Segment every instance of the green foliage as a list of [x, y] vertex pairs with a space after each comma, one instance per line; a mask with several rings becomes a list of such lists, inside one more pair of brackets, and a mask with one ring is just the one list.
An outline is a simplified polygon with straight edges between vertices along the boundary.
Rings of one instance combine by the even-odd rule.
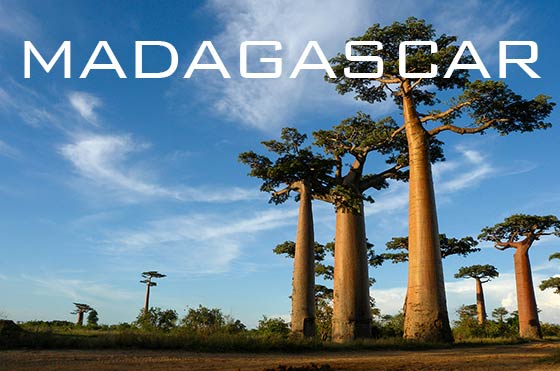
[[181, 326], [189, 332], [204, 336], [220, 333], [229, 333], [231, 334], [244, 332], [246, 328], [242, 322], [222, 313], [221, 309], [215, 308], [209, 308], [199, 305], [197, 309], [192, 308], [188, 308], [187, 314], [181, 321]]
[[560, 252], [558, 252], [551, 254], [549, 257], [549, 261], [552, 261], [554, 259], [559, 259], [560, 261]]
[[[374, 24], [361, 36], [353, 38], [350, 40], [368, 41], [372, 40], [382, 42], [383, 50], [377, 50], [372, 46], [360, 46], [354, 48], [355, 55], [380, 56], [383, 60], [383, 76], [378, 79], [352, 79], [344, 76], [344, 68], [349, 67], [352, 72], [371, 72], [376, 70], [376, 63], [368, 61], [362, 62], [349, 61], [344, 54], [339, 54], [330, 61], [338, 78], [325, 80], [336, 84], [337, 91], [341, 94], [354, 92], [357, 99], [371, 103], [385, 101], [390, 95], [397, 104], [401, 104], [401, 96], [392, 93], [386, 84], [400, 81], [399, 64], [399, 44], [404, 41], [416, 40], [435, 41], [438, 46], [438, 51], [432, 54], [428, 48], [420, 46], [408, 48], [406, 62], [408, 72], [430, 70], [430, 64], [435, 64], [439, 66], [438, 75], [431, 79], [411, 79], [411, 84], [416, 83], [418, 88], [414, 90], [414, 100], [421, 104], [432, 106], [439, 102], [431, 87], [435, 87], [440, 90], [464, 87], [468, 81], [468, 70], [456, 70], [450, 78], [443, 78], [444, 73], [456, 54], [458, 47], [453, 43], [458, 39], [454, 36], [441, 35], [437, 37], [432, 25], [411, 16], [404, 23], [396, 22], [389, 26], [382, 27], [378, 24]], [[472, 62], [472, 57], [463, 57], [461, 63], [468, 63]]]
[[487, 282], [490, 280], [499, 276], [499, 272], [498, 272], [496, 267], [492, 265], [474, 265], [466, 267], [461, 267], [458, 272], [453, 276], [456, 278], [470, 278], [479, 279], [483, 282]]
[[506, 319], [505, 316], [509, 313], [506, 309], [502, 307], [497, 308], [492, 311], [492, 317], [497, 320], [486, 320], [483, 325], [479, 325], [477, 321], [477, 311], [476, 304], [472, 305], [462, 306], [457, 310], [459, 316], [458, 320], [454, 322], [453, 332], [456, 339], [460, 341], [464, 341], [470, 339], [493, 338], [497, 339], [506, 338], [516, 338], [518, 334], [518, 318], [515, 312], [510, 317]]
[[[311, 147], [302, 147], [307, 137], [305, 134], [301, 134], [294, 128], [283, 128], [280, 141], [273, 140], [261, 142], [269, 151], [275, 154], [275, 161], [251, 151], [240, 153], [238, 160], [251, 167], [249, 175], [263, 180], [260, 190], [271, 194], [270, 202], [277, 204], [285, 202], [289, 198], [291, 191], [298, 191], [297, 182], [304, 182], [310, 189], [311, 194], [316, 195], [326, 193], [330, 176], [334, 165], [333, 161], [314, 153]], [[281, 191], [284, 186], [285, 191]]]
[[507, 218], [502, 222], [490, 227], [486, 227], [482, 229], [481, 233], [478, 237], [479, 240], [485, 240], [494, 242], [498, 244], [506, 245], [503, 247], [514, 247], [510, 244], [521, 241], [523, 239], [528, 238], [534, 241], [545, 235], [552, 235], [560, 236], [560, 221], [555, 215], [549, 215], [545, 216], [521, 214], [515, 214]]
[[395, 337], [399, 338], [403, 336], [404, 322], [404, 313], [401, 311], [395, 315], [385, 315], [381, 316], [378, 320], [373, 321], [372, 331], [374, 338], [391, 338]]
[[539, 286], [540, 289], [544, 291], [546, 289], [554, 289], [556, 294], [560, 294], [560, 277], [552, 277], [545, 280], [543, 280]]
[[[478, 242], [473, 238], [469, 236], [459, 239], [451, 237], [447, 237], [446, 234], [439, 234], [441, 254], [442, 258], [445, 258], [452, 255], [459, 255], [464, 257], [471, 253], [480, 251], [480, 248], [477, 248]], [[380, 255], [383, 260], [390, 260], [394, 263], [399, 263], [408, 261], [408, 237], [393, 237], [392, 240], [386, 243], [387, 250], [397, 251], [402, 250], [395, 253], [384, 253]]]
[[88, 313], [87, 320], [87, 326], [90, 327], [94, 327], [98, 326], [98, 322], [99, 320], [97, 311], [93, 309]]
[[136, 320], [136, 325], [140, 328], [144, 330], [151, 331], [158, 330], [166, 332], [169, 331], [176, 326], [178, 316], [176, 311], [171, 309], [164, 310], [158, 307], [151, 307], [145, 314], [142, 309]]
[[263, 319], [259, 320], [257, 330], [259, 334], [267, 336], [273, 336], [271, 337], [278, 336], [284, 338], [288, 336], [290, 332], [290, 328], [288, 323], [280, 317], [274, 318], [269, 318], [263, 315]]

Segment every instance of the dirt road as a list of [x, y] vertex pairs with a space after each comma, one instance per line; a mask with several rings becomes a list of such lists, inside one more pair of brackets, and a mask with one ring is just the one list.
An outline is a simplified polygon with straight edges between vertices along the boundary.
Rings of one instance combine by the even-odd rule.
[[508, 370], [539, 371], [560, 370], [560, 365], [538, 362], [539, 359], [547, 356], [560, 347], [558, 343], [538, 343], [530, 344], [499, 346], [488, 346], [418, 351], [369, 351], [292, 354], [275, 353], [269, 354], [217, 354], [174, 351], [114, 350], [20, 350], [0, 351], [0, 370], [19, 371], [39, 371], [70, 370], [74, 371], [113, 370], [117, 371], [130, 370], [171, 371], [169, 370], [195, 371], [250, 371], [282, 365], [299, 366], [312, 364], [329, 364], [334, 370], [347, 371], [453, 371], [457, 370], [474, 371], [493, 371]]

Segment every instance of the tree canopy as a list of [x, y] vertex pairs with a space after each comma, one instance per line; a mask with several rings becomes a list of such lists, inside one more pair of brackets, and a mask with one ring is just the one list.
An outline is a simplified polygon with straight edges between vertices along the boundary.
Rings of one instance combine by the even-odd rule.
[[487, 282], [494, 278], [498, 277], [499, 273], [495, 266], [486, 264], [487, 265], [474, 265], [465, 267], [461, 267], [458, 272], [453, 276], [456, 278], [472, 278], [481, 280], [482, 283]]
[[[447, 237], [446, 234], [439, 234], [441, 253], [442, 259], [452, 255], [466, 256], [471, 253], [480, 251], [480, 248], [477, 248], [478, 242], [473, 238], [469, 236], [461, 238]], [[392, 240], [386, 243], [387, 250], [400, 251], [393, 253], [384, 253], [380, 255], [383, 259], [390, 260], [394, 263], [399, 263], [408, 261], [408, 237], [394, 237]]]
[[524, 244], [530, 245], [535, 241], [539, 240], [542, 236], [549, 235], [555, 235], [560, 237], [560, 222], [556, 216], [552, 215], [543, 216], [522, 214], [516, 214], [506, 218], [503, 222], [490, 227], [486, 227], [482, 229], [481, 233], [478, 237], [479, 239], [494, 242], [497, 249], [504, 250], [510, 248], [516, 248]]

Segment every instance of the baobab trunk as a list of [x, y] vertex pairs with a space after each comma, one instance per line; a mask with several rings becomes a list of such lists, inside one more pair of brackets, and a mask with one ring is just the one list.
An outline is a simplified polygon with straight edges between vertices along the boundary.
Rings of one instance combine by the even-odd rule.
[[83, 326], [83, 324], [84, 312], [80, 311], [78, 311], [77, 314], [77, 323], [75, 323], [79, 326]]
[[146, 285], [146, 292], [144, 308], [143, 313], [145, 315], [148, 313], [149, 307], [150, 286], [150, 285], [149, 281]]
[[403, 104], [405, 127], [409, 150], [409, 166], [410, 170], [409, 191], [409, 257], [408, 284], [404, 330], [404, 337], [408, 339], [436, 342], [452, 342], [453, 340], [448, 317], [442, 266], [437, 216], [429, 153], [429, 135], [423, 127], [415, 110], [408, 83], [405, 83], [405, 94], [403, 98]]
[[533, 284], [531, 268], [528, 253], [529, 247], [521, 246], [516, 249], [514, 256], [514, 262], [516, 282], [519, 322], [519, 334], [521, 338], [534, 339], [542, 338], [542, 334], [538, 314]]
[[334, 289], [332, 335], [333, 341], [338, 342], [345, 342], [360, 338], [366, 338], [371, 336], [371, 317], [367, 252], [365, 230], [365, 223], [362, 204], [359, 212], [342, 208], [337, 208], [336, 217], [334, 276]]
[[477, 315], [478, 324], [482, 326], [485, 322], [487, 317], [486, 312], [485, 306], [485, 302], [483, 290], [482, 283], [480, 278], [475, 278], [476, 282], [476, 293]]
[[291, 326], [292, 332], [302, 335], [306, 337], [311, 337], [315, 335], [315, 304], [314, 287], [315, 283], [314, 278], [314, 236], [311, 195], [305, 185], [301, 185], [299, 190], [300, 194], [300, 200], [298, 224], [296, 239], [294, 261], [292, 301], [292, 315]]

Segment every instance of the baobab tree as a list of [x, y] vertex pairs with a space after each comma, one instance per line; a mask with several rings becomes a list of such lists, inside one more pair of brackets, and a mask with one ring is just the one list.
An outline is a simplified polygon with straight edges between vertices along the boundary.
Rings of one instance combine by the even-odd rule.
[[487, 317], [483, 289], [482, 284], [487, 282], [499, 276], [499, 273], [494, 265], [474, 265], [466, 267], [461, 267], [455, 275], [455, 278], [473, 278], [476, 282], [476, 298], [477, 320], [479, 325], [483, 325], [485, 322]]
[[[539, 286], [540, 289], [544, 291], [545, 290], [550, 288], [556, 290], [554, 291], [556, 294], [560, 294], [560, 277], [550, 277], [549, 279], [543, 280]], [[549, 260], [558, 259], [560, 259], [560, 253], [558, 252], [551, 255], [550, 254]]]
[[153, 286], [157, 286], [157, 282], [152, 281], [152, 279], [157, 278], [163, 278], [167, 276], [156, 271], [147, 271], [142, 273], [142, 277], [145, 278], [139, 282], [142, 283], [146, 285], [146, 293], [144, 306], [143, 311], [143, 313], [145, 316], [148, 312], [149, 308], [150, 288]]
[[[550, 127], [550, 123], [544, 121], [553, 109], [554, 103], [549, 102], [550, 97], [539, 95], [530, 101], [511, 91], [503, 81], [471, 81], [468, 69], [477, 69], [484, 75], [488, 74], [471, 42], [466, 41], [460, 47], [455, 44], [457, 37], [443, 34], [437, 37], [434, 28], [424, 21], [411, 17], [403, 23], [397, 22], [385, 27], [375, 24], [362, 35], [351, 40], [360, 42], [367, 41], [370, 45], [353, 45], [351, 55], [363, 57], [348, 59], [345, 54], [339, 54], [331, 60], [335, 78], [326, 77], [327, 81], [334, 83], [339, 94], [354, 93], [357, 99], [371, 103], [382, 102], [392, 97], [403, 116], [403, 125], [397, 129], [406, 133], [410, 166], [409, 191], [409, 250], [407, 315], [405, 321], [404, 338], [440, 342], [453, 342], [448, 315], [439, 242], [439, 233], [429, 147], [431, 140], [440, 133], [449, 132], [463, 135], [481, 133], [492, 129], [503, 135], [515, 132], [527, 132]], [[429, 108], [441, 104], [437, 91], [463, 91], [449, 100], [449, 106], [442, 110]], [[437, 46], [435, 50], [420, 44], [406, 46], [402, 41], [433, 41]], [[368, 78], [356, 78], [347, 72], [367, 74]], [[403, 49], [407, 52], [404, 58], [400, 57]], [[369, 41], [379, 41], [383, 47], [378, 45]], [[381, 58], [383, 67], [378, 63]]]
[[520, 214], [516, 214], [506, 218], [502, 223], [482, 229], [479, 239], [494, 242], [494, 246], [499, 250], [504, 250], [512, 248], [516, 250], [514, 254], [514, 263], [517, 297], [519, 321], [519, 337], [533, 339], [542, 337], [541, 329], [539, 321], [529, 257], [529, 248], [544, 235], [553, 235], [560, 236], [560, 222], [557, 217], [552, 215], [544, 216]]
[[76, 309], [70, 314], [77, 314], [77, 318], [76, 325], [81, 326], [83, 326], [84, 313], [86, 313], [92, 310], [93, 310], [93, 308], [87, 304], [79, 303], [73, 303], [76, 307]]
[[309, 337], [313, 336], [315, 332], [314, 277], [314, 232], [312, 208], [312, 199], [327, 191], [328, 176], [332, 171], [334, 162], [314, 153], [311, 147], [303, 147], [307, 136], [298, 132], [296, 128], [282, 128], [281, 141], [272, 140], [261, 142], [267, 149], [275, 154], [275, 161], [251, 151], [242, 153], [238, 156], [240, 161], [250, 166], [251, 170], [249, 175], [264, 180], [260, 190], [271, 194], [270, 202], [277, 204], [282, 203], [289, 199], [291, 193], [296, 192], [296, 199], [299, 203], [299, 212], [294, 255], [291, 328], [294, 333]]
[[[356, 115], [344, 120], [330, 130], [320, 130], [313, 133], [315, 143], [336, 161], [335, 173], [331, 183], [330, 192], [319, 199], [334, 204], [336, 215], [334, 273], [334, 288], [332, 337], [334, 341], [343, 342], [371, 336], [371, 318], [369, 288], [369, 280], [364, 209], [364, 201], [372, 202], [373, 198], [364, 194], [370, 189], [382, 189], [388, 186], [388, 179], [406, 180], [408, 173], [404, 170], [408, 165], [403, 135], [396, 132], [397, 126], [394, 120], [389, 117], [375, 121], [368, 115], [360, 112]], [[388, 168], [378, 173], [365, 173], [366, 160], [373, 151], [385, 157]], [[434, 142], [432, 148], [436, 158], [442, 157], [439, 142]], [[352, 162], [346, 170], [343, 162], [349, 156]]]

